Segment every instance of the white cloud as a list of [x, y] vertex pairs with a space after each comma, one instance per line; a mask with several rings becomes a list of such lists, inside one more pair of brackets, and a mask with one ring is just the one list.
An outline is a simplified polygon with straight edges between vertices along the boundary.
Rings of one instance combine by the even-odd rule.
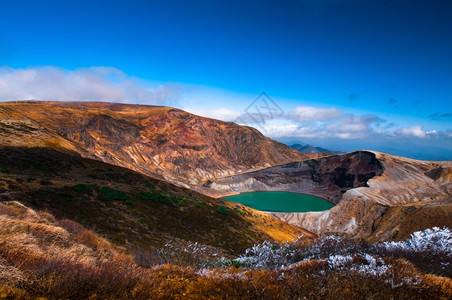
[[384, 121], [374, 115], [364, 115], [360, 116], [349, 114], [343, 114], [337, 115], [337, 113], [328, 115], [333, 118], [325, 121], [327, 114], [323, 114], [325, 117], [322, 121], [312, 119], [312, 122], [306, 123], [295, 121], [292, 118], [284, 120], [287, 122], [268, 122], [259, 128], [267, 135], [274, 138], [286, 137], [309, 138], [328, 138], [351, 139], [359, 139], [367, 137], [375, 133], [374, 127]]
[[405, 128], [401, 128], [395, 132], [397, 133], [395, 134], [402, 134], [400, 135], [415, 137], [420, 138], [424, 138], [428, 135], [427, 134], [423, 129], [421, 125], [418, 125], [414, 126]]
[[185, 111], [198, 115], [210, 118], [226, 121], [235, 121], [241, 114], [242, 113], [236, 111], [225, 108], [222, 108], [210, 110], [204, 110], [189, 108], [183, 108]]
[[329, 109], [304, 106], [296, 106], [289, 114], [290, 119], [304, 123], [307, 123], [315, 121], [327, 121], [338, 117], [342, 115], [342, 111], [334, 108], [327, 108]]
[[15, 69], [7, 67], [0, 68], [0, 100], [28, 100], [32, 99], [41, 100], [82, 101], [97, 101], [126, 102], [146, 104], [164, 104], [178, 97], [178, 86], [173, 86], [161, 85], [153, 86], [141, 80], [125, 74], [121, 71], [115, 68], [109, 67], [99, 67], [81, 68], [73, 70], [69, 70], [48, 66], [46, 67], [33, 67], [25, 69]]
[[266, 125], [260, 128], [259, 128], [263, 134], [269, 137], [274, 138], [278, 138], [291, 136], [292, 137], [296, 136], [297, 131], [301, 128], [296, 124], [266, 124]]
[[375, 132], [371, 125], [378, 124], [384, 122], [384, 121], [374, 115], [366, 115], [358, 116], [349, 114], [349, 115], [342, 115], [338, 122], [334, 122], [330, 123], [325, 126], [327, 132], [329, 132], [332, 136], [344, 139], [357, 138], [364, 138]]
[[[311, 106], [297, 106], [287, 114], [277, 118], [272, 118], [265, 115], [241, 113], [236, 110], [226, 108], [230, 101], [221, 102], [226, 106], [218, 109], [210, 107], [204, 109], [197, 106], [184, 109], [190, 112], [207, 117], [228, 121], [232, 121], [242, 125], [253, 126], [267, 136], [271, 138], [278, 138], [323, 139], [358, 140], [370, 139], [375, 140], [385, 140], [390, 141], [396, 139], [406, 138], [411, 139], [452, 139], [452, 133], [447, 131], [445, 132], [434, 130], [424, 130], [421, 125], [397, 129], [393, 122], [388, 122], [373, 114], [358, 115], [347, 113], [335, 108], [319, 108]], [[219, 98], [214, 95], [206, 99], [214, 99]], [[206, 101], [206, 103], [212, 106], [212, 101]]]

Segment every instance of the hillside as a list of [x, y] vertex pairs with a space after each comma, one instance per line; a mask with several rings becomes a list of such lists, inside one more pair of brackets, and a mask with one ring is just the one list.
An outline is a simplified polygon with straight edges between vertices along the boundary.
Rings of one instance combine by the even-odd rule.
[[44, 146], [61, 150], [68, 149], [74, 151], [87, 158], [93, 158], [167, 180], [173, 183], [194, 189], [210, 179], [292, 162], [306, 158], [303, 154], [264, 136], [256, 129], [194, 115], [175, 108], [154, 106], [79, 102], [75, 103], [59, 102], [10, 102], [0, 104], [0, 135], [7, 145], [28, 146]]
[[83, 158], [74, 153], [62, 153], [48, 148], [4, 147], [0, 147], [0, 202], [17, 201], [35, 210], [49, 212], [59, 220], [67, 219], [78, 222], [112, 242], [129, 250], [138, 248], [147, 249], [162, 246], [170, 240], [177, 240], [181, 243], [196, 242], [218, 248], [230, 253], [235, 253], [266, 239], [284, 241], [292, 239], [303, 233], [308, 238], [315, 236], [306, 231], [289, 225], [270, 216], [234, 203], [228, 203], [205, 196], [193, 191], [164, 182], [121, 167], [110, 165], [99, 161]]
[[371, 179], [367, 183], [368, 187], [352, 189], [344, 194], [340, 203], [333, 209], [328, 212], [319, 214], [309, 214], [297, 216], [298, 220], [297, 224], [312, 224], [311, 229], [317, 228], [316, 232], [335, 232], [374, 241], [389, 240], [402, 240], [408, 238], [411, 233], [418, 230], [423, 230], [432, 226], [445, 227], [452, 227], [452, 162], [438, 162], [420, 161], [377, 152], [373, 152], [384, 169], [382, 174]]
[[179, 245], [172, 243], [154, 251], [126, 253], [120, 248], [74, 221], [57, 219], [50, 213], [31, 209], [15, 201], [0, 202], [0, 295], [2, 299], [239, 299], [302, 299], [307, 298], [336, 299], [353, 299], [367, 298], [370, 294], [379, 299], [449, 299], [452, 295], [451, 269], [447, 267], [452, 257], [451, 230], [435, 228], [415, 233], [408, 241], [373, 245], [353, 243], [333, 236], [323, 237], [312, 243], [306, 244], [299, 240], [283, 244], [266, 241], [251, 248], [239, 256], [226, 257], [216, 249], [197, 244]]

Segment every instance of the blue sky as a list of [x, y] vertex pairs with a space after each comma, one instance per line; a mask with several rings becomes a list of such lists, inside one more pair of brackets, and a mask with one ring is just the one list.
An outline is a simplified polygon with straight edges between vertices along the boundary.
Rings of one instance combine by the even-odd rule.
[[[452, 3], [448, 1], [421, 1], [411, 0], [375, 1], [349, 0], [251, 1], [100, 1], [14, 1], [0, 0], [0, 100], [25, 99], [60, 100], [93, 100], [170, 105], [203, 115], [254, 126], [270, 137], [286, 142], [299, 141], [346, 151], [366, 148], [423, 159], [452, 159]], [[264, 91], [281, 110], [281, 115], [267, 115], [259, 122], [245, 109]]]

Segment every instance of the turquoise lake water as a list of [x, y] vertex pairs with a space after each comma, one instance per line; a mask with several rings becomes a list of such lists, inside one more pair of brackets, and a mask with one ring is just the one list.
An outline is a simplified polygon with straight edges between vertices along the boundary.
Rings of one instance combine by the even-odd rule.
[[327, 210], [333, 207], [335, 205], [321, 198], [309, 195], [296, 193], [286, 192], [264, 191], [259, 191], [257, 192], [248, 192], [237, 195], [229, 196], [223, 198], [224, 200], [236, 202], [261, 211], [288, 212], [299, 212], [320, 211]]

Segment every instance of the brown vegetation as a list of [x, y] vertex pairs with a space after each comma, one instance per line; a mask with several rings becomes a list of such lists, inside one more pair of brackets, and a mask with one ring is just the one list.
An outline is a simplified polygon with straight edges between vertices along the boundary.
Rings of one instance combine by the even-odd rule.
[[[387, 261], [392, 265], [389, 275], [377, 277], [370, 277], [351, 271], [340, 272], [329, 268], [325, 261], [313, 259], [284, 270], [254, 270], [233, 267], [211, 268], [199, 268], [195, 266], [182, 267], [170, 264], [141, 267], [135, 263], [132, 256], [123, 254], [121, 249], [104, 240], [74, 221], [63, 220], [59, 221], [49, 217], [48, 213], [36, 212], [16, 202], [0, 203], [1, 228], [0, 237], [0, 299], [34, 299], [38, 297], [45, 297], [49, 299], [149, 299], [295, 299], [299, 298], [320, 299], [362, 299], [366, 298], [391, 299], [419, 298], [430, 299], [452, 296], [452, 281], [448, 278], [423, 273], [403, 258], [391, 258]], [[417, 282], [413, 284], [402, 284], [405, 278], [416, 278]]]
[[[71, 222], [76, 221], [91, 230], [128, 249], [161, 247], [170, 240], [178, 240], [182, 243], [197, 242], [219, 248], [228, 253], [239, 253], [248, 247], [267, 239], [282, 241], [290, 240], [302, 234], [308, 239], [314, 239], [314, 235], [304, 230], [287, 224], [268, 215], [237, 204], [211, 198], [189, 190], [119, 167], [80, 157], [74, 154], [65, 154], [48, 148], [0, 147], [0, 165], [8, 166], [9, 172], [0, 176], [0, 189], [5, 190], [0, 195], [0, 200], [19, 201], [34, 209], [48, 212], [49, 223], [55, 215], [61, 226], [78, 235], [80, 240], [91, 241], [90, 232]], [[37, 232], [43, 230], [36, 227], [32, 230]], [[20, 226], [29, 226], [25, 222]]]

